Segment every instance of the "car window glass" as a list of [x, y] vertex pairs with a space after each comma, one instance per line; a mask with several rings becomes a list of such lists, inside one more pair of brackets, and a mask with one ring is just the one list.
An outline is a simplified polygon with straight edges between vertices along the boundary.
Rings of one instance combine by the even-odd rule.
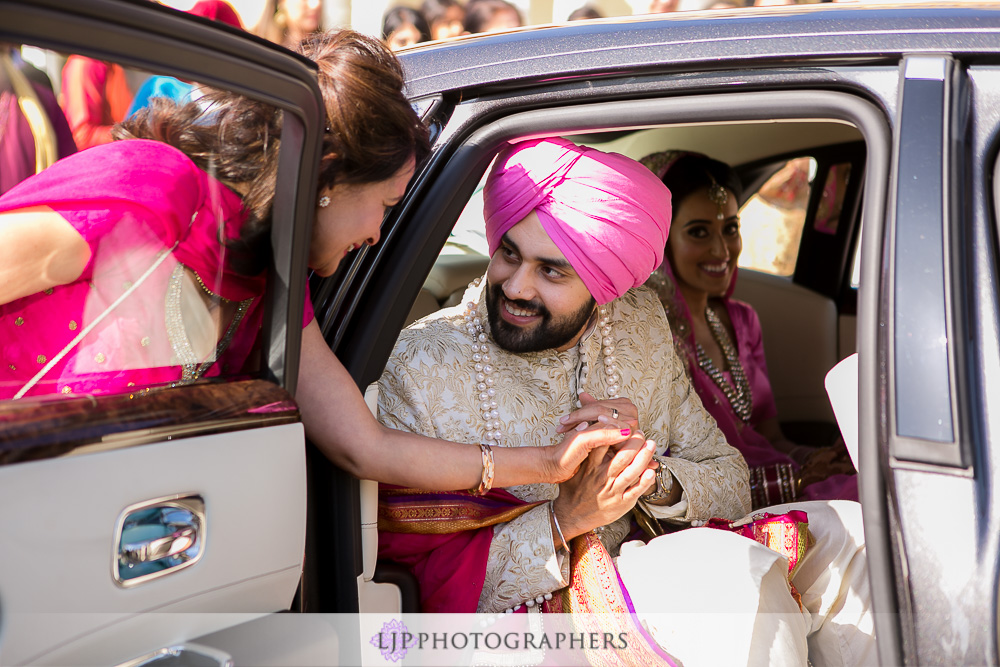
[[805, 219], [809, 196], [816, 169], [816, 161], [809, 157], [799, 157], [779, 164], [774, 174], [746, 202], [740, 210], [740, 225], [743, 241], [743, 248], [739, 261], [739, 266], [778, 275], [789, 276], [793, 274]]
[[441, 254], [477, 254], [485, 257], [489, 255], [485, 231], [485, 224], [483, 210], [483, 189], [485, 185], [485, 175], [476, 188], [468, 203], [463, 210]]
[[[261, 254], [239, 239], [244, 216], [241, 197], [222, 181], [226, 170], [213, 159], [196, 166], [183, 153], [158, 141], [112, 141], [112, 128], [158, 98], [167, 97], [199, 107], [198, 123], [211, 124], [213, 91], [194, 82], [84, 57], [25, 47], [8, 49], [0, 59], [0, 186], [2, 211], [18, 211], [18, 221], [34, 229], [60, 230], [63, 244], [68, 234], [86, 265], [67, 278], [68, 261], [40, 269], [39, 255], [18, 254], [19, 276], [40, 290], [0, 300], [0, 344], [4, 363], [0, 371], [0, 401], [23, 396], [128, 393], [211, 378], [242, 379], [256, 374], [259, 354], [255, 345], [261, 320], [264, 278], [257, 262]], [[274, 113], [273, 108], [258, 104], [260, 113]]]

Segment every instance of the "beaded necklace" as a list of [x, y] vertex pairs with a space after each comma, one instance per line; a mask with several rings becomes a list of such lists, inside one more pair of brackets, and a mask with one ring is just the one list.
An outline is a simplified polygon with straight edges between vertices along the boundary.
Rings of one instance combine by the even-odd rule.
[[[476, 316], [477, 302], [470, 300], [466, 305], [464, 321], [472, 343], [472, 359], [476, 375], [475, 389], [479, 402], [487, 444], [494, 446], [504, 446], [503, 424], [499, 418], [497, 395], [494, 376], [495, 370], [483, 321]], [[620, 386], [615, 354], [615, 346], [606, 305], [600, 305], [598, 309], [598, 325], [601, 336], [602, 355], [608, 384], [607, 392], [608, 398], [617, 398]], [[588, 367], [582, 338], [578, 346], [581, 364], [576, 407], [583, 406], [578, 395], [586, 390]], [[544, 602], [553, 599], [550, 592], [525, 602], [529, 612], [540, 612]], [[468, 285], [471, 289], [480, 286], [482, 278], [478, 278]], [[519, 604], [504, 611], [511, 613], [521, 608]], [[488, 623], [493, 623], [496, 617], [490, 617]]]
[[737, 416], [744, 422], [748, 422], [752, 412], [752, 394], [750, 386], [736, 350], [717, 314], [710, 307], [706, 307], [705, 314], [712, 335], [722, 350], [732, 378], [731, 384], [706, 353], [700, 343], [695, 342], [696, 356], [699, 366], [713, 381], [725, 395]]
[[[495, 369], [484, 324], [476, 315], [477, 301], [468, 301], [464, 319], [466, 328], [471, 338], [472, 346], [472, 359], [476, 376], [475, 394], [479, 400], [479, 406], [483, 420], [486, 443], [495, 446], [505, 446], [503, 424], [499, 418], [498, 406], [494, 375]], [[615, 346], [606, 305], [601, 305], [598, 309], [598, 325], [601, 336], [601, 344], [604, 369], [608, 384], [607, 391], [608, 398], [617, 398], [620, 386], [615, 354]], [[582, 341], [578, 346], [582, 369], [578, 385], [576, 407], [582, 407], [578, 395], [586, 390], [588, 366]], [[470, 288], [479, 286], [482, 279], [478, 278], [470, 284]]]
[[[181, 297], [185, 268], [182, 264], [177, 264], [171, 275], [168, 285], [165, 312], [166, 329], [171, 346], [182, 368], [181, 384], [191, 383], [199, 379], [222, 355], [228, 347], [239, 325], [252, 302], [252, 298], [238, 302], [233, 317], [222, 338], [218, 341], [214, 355], [205, 361], [200, 361], [193, 349], [184, 324], [181, 305]], [[226, 303], [234, 303], [210, 291], [197, 274], [192, 271], [199, 285], [207, 294]]]

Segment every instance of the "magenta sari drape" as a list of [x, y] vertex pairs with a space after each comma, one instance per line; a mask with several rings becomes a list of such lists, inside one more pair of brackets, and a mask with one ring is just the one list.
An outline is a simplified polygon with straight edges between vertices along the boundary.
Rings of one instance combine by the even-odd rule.
[[[502, 490], [493, 490], [481, 498], [466, 492], [427, 492], [382, 484], [379, 495], [379, 558], [391, 560], [409, 568], [419, 581], [422, 612], [475, 613], [482, 590], [494, 525], [511, 519], [544, 502], [527, 503]], [[546, 613], [571, 613], [573, 626], [581, 632], [624, 634], [628, 639], [622, 651], [584, 651], [589, 664], [604, 667], [624, 667], [632, 665], [675, 666], [673, 658], [657, 644], [639, 621], [632, 600], [609, 553], [593, 532], [571, 539], [570, 583], [542, 606]], [[792, 511], [779, 515], [759, 513], [740, 523], [712, 518], [707, 527], [734, 532], [774, 550], [788, 559], [788, 581], [812, 544], [806, 512]], [[791, 586], [793, 597], [801, 603], [798, 593]]]
[[[0, 400], [10, 399], [49, 361], [66, 348], [89, 324], [107, 311], [108, 315], [28, 392], [28, 396], [50, 394], [103, 394], [134, 391], [179, 380], [181, 375], [167, 331], [165, 302], [172, 270], [180, 263], [209, 291], [233, 302], [251, 302], [223, 354], [203, 376], [239, 375], [253, 353], [264, 312], [260, 302], [266, 286], [264, 275], [243, 276], [230, 266], [227, 243], [238, 238], [246, 217], [240, 196], [201, 169], [179, 150], [157, 141], [129, 140], [102, 145], [68, 156], [0, 196], [0, 212], [47, 206], [64, 218], [88, 245], [91, 255], [83, 273], [73, 282], [0, 305], [0, 357]], [[110, 306], [167, 250], [171, 255], [127, 298], [110, 310]], [[303, 326], [312, 321], [314, 311], [306, 298]]]
[[399, 563], [409, 568], [417, 578], [420, 585], [421, 611], [437, 613], [475, 613], [483, 586], [494, 525], [514, 518], [541, 503], [528, 504], [502, 489], [493, 490], [481, 497], [461, 492], [428, 492], [381, 484], [379, 496], [379, 542], [378, 557]]

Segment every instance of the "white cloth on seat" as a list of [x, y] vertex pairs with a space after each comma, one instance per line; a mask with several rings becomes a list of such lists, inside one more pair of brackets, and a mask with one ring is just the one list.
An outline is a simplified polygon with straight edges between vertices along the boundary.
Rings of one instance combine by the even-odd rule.
[[851, 665], [878, 665], [865, 564], [865, 554], [860, 504], [848, 501], [813, 501], [762, 509], [777, 514], [793, 509], [808, 513], [810, 530], [817, 541], [802, 560], [793, 581], [802, 598], [803, 610], [794, 602], [786, 582], [787, 560], [775, 552], [745, 537], [715, 529], [689, 529], [657, 538], [644, 545], [636, 541], [624, 544], [616, 564], [640, 619], [657, 642], [688, 667], [701, 665], [802, 666], [810, 660], [815, 667], [845, 667]]

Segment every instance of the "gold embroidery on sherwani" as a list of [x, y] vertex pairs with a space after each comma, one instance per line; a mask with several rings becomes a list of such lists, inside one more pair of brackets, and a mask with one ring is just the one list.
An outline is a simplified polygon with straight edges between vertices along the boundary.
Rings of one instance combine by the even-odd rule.
[[[647, 287], [636, 288], [608, 305], [621, 378], [619, 396], [630, 398], [638, 406], [641, 430], [658, 444], [658, 454], [669, 447], [670, 455], [663, 463], [682, 485], [682, 501], [670, 508], [653, 508], [661, 518], [681, 524], [713, 517], [738, 518], [750, 511], [747, 467], [739, 452], [729, 446], [693, 390], [672, 345], [672, 338], [661, 304]], [[484, 439], [469, 338], [464, 323], [465, 305], [433, 313], [402, 331], [379, 384], [379, 420], [391, 427], [459, 442], [478, 443]], [[512, 355], [491, 342], [496, 393], [506, 446], [543, 446], [562, 440], [556, 432], [558, 418], [572, 411], [580, 362], [578, 349]], [[543, 505], [495, 527], [478, 611], [497, 612], [568, 585], [569, 560], [554, 552], [547, 507]], [[507, 488], [512, 494], [528, 502], [552, 499], [559, 493], [556, 484], [537, 484]], [[600, 536], [610, 552], [615, 554], [627, 531], [624, 520], [613, 524]], [[605, 375], [590, 369], [586, 389], [600, 399], [607, 395]], [[489, 333], [481, 286], [468, 290], [462, 302], [477, 301], [477, 314]], [[591, 332], [581, 341], [586, 359], [600, 359], [601, 341]]]

